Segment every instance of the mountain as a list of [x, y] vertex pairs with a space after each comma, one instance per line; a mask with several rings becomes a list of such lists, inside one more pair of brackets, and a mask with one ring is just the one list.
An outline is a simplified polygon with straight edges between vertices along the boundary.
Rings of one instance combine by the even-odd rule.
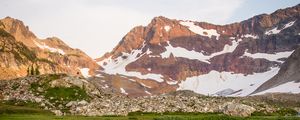
[[178, 90], [191, 90], [197, 93], [208, 95], [235, 96], [245, 96], [251, 93], [264, 83], [277, 74], [284, 61], [293, 53], [300, 41], [300, 4], [293, 7], [278, 10], [271, 14], [264, 14], [255, 16], [247, 20], [235, 23], [224, 25], [216, 25], [204, 22], [188, 21], [178, 20], [166, 18], [162, 16], [156, 17], [146, 26], [137, 26], [124, 36], [117, 46], [112, 51], [95, 60], [104, 69], [96, 73], [98, 77], [93, 80], [99, 81], [99, 86], [131, 96], [152, 95], [165, 93]]
[[101, 69], [99, 65], [94, 62], [90, 57], [80, 50], [72, 48], [67, 45], [61, 40], [55, 37], [51, 37], [44, 39], [40, 39], [36, 37], [22, 21], [13, 18], [7, 17], [0, 20], [0, 32], [1, 30], [0, 43], [1, 48], [0, 55], [0, 79], [11, 79], [19, 77], [23, 77], [32, 74], [62, 73], [66, 73], [72, 75], [82, 75], [87, 77], [93, 75], [95, 70]]
[[300, 47], [298, 48], [293, 53], [293, 54], [289, 56], [287, 60], [282, 65], [279, 71], [276, 75], [266, 82], [264, 83], [253, 92], [253, 94], [258, 93], [256, 94], [261, 94], [269, 92], [276, 92], [278, 91], [283, 92], [287, 92], [296, 93], [300, 91]]
[[[94, 60], [80, 50], [72, 48], [57, 37], [51, 37], [43, 39], [38, 38], [22, 21], [8, 17], [0, 20], [0, 79], [13, 79], [30, 75], [56, 73], [65, 73], [71, 75], [80, 75], [85, 77], [100, 89], [104, 89], [107, 91], [121, 93], [130, 96], [145, 96], [162, 94], [180, 90], [190, 90], [197, 93], [206, 95], [227, 96], [246, 96], [252, 93], [265, 93], [277, 87], [287, 86], [292, 84], [297, 87], [298, 75], [297, 77], [298, 70], [296, 57], [298, 44], [300, 43], [300, 4], [293, 7], [278, 10], [271, 14], [262, 14], [240, 22], [224, 25], [216, 25], [205, 22], [188, 21], [171, 19], [162, 16], [156, 17], [146, 26], [138, 26], [134, 28], [126, 34], [115, 48], [101, 57]], [[294, 93], [300, 92], [296, 87]], [[283, 90], [274, 92], [289, 92]]]

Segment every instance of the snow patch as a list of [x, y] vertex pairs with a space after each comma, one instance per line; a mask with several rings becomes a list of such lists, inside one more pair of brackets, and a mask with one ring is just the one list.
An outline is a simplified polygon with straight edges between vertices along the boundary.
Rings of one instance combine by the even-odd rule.
[[235, 37], [229, 37], [229, 39], [235, 39]]
[[169, 58], [169, 57], [171, 53], [175, 56], [173, 57], [181, 57], [191, 59], [195, 59], [210, 64], [209, 59], [210, 59], [216, 56], [226, 53], [230, 53], [234, 51], [238, 45], [241, 40], [240, 38], [238, 41], [233, 40], [231, 45], [226, 44], [223, 49], [223, 50], [219, 52], [213, 53], [210, 55], [204, 55], [203, 53], [199, 52], [197, 52], [193, 50], [190, 51], [184, 48], [178, 47], [174, 47], [169, 44], [169, 41], [167, 47], [165, 47], [167, 50], [165, 52], [161, 53], [162, 58]]
[[104, 77], [104, 76], [100, 74], [98, 74], [94, 76], [98, 77]]
[[278, 73], [279, 69], [279, 68], [275, 67], [277, 68], [272, 68], [268, 71], [263, 73], [253, 73], [255, 74], [245, 76], [244, 74], [237, 74], [230, 72], [225, 72], [211, 71], [207, 74], [202, 75], [198, 76], [190, 77], [180, 83], [179, 84], [179, 88], [176, 90], [191, 90], [197, 93], [203, 94], [206, 95], [212, 95], [220, 91], [222, 91], [226, 89], [231, 89], [235, 91], [237, 91], [241, 90], [241, 91], [234, 94], [228, 96], [245, 96], [250, 94], [262, 84], [271, 78]]
[[146, 89], [145, 93], [151, 95], [153, 95], [148, 91]]
[[[140, 49], [138, 50], [134, 50], [130, 53], [122, 53], [123, 56], [126, 56], [126, 58], [124, 58], [121, 56], [115, 59], [113, 59], [110, 57], [102, 61], [98, 62], [98, 64], [102, 66], [104, 68], [104, 72], [108, 74], [119, 74], [127, 76], [137, 77], [141, 79], [148, 79], [155, 80], [158, 82], [163, 82], [163, 76], [160, 74], [154, 74], [150, 73], [146, 74], [142, 74], [139, 72], [126, 71], [125, 67], [129, 64], [135, 61], [141, 57], [145, 54], [152, 52], [148, 50], [146, 53], [142, 53], [142, 50]], [[137, 56], [140, 55], [139, 57]]]
[[205, 29], [199, 26], [197, 26], [193, 23], [195, 22], [187, 21], [181, 21], [180, 24], [188, 27], [190, 31], [191, 31], [202, 36], [206, 36], [210, 38], [213, 36], [216, 36], [217, 41], [218, 40], [220, 35], [221, 34], [218, 34], [216, 30], [212, 29]]
[[267, 35], [277, 34], [281, 32], [281, 30], [278, 30], [277, 26], [276, 28], [270, 30], [265, 33]]
[[63, 55], [66, 53], [62, 50], [57, 48], [53, 48], [46, 45], [45, 43], [41, 44], [35, 41], [34, 42], [38, 47], [42, 49], [46, 49], [50, 51], [50, 52], [59, 53]]
[[104, 84], [106, 85], [101, 88], [106, 89], [110, 87], [106, 84]]
[[242, 35], [243, 38], [250, 38], [256, 39], [260, 38], [256, 35], [248, 34]]
[[124, 90], [126, 89], [120, 88], [121, 93], [127, 95], [129, 94]]
[[136, 80], [132, 79], [128, 79], [129, 81], [136, 82]]
[[89, 68], [81, 68], [80, 70], [81, 74], [85, 77], [90, 77], [89, 72]]
[[259, 58], [266, 59], [270, 61], [282, 62], [284, 61], [277, 60], [281, 58], [286, 58], [290, 56], [294, 51], [292, 51], [278, 52], [274, 54], [262, 53], [253, 53], [255, 54], [248, 53], [248, 49], [246, 49], [244, 55], [240, 57], [248, 56], [246, 57], [250, 57], [255, 59]]
[[166, 32], [170, 32], [168, 31], [172, 28], [169, 26], [165, 26], [164, 28]]
[[282, 84], [280, 85], [269, 89], [253, 95], [261, 95], [267, 93], [293, 93], [297, 94], [295, 93], [300, 93], [300, 82], [296, 83], [298, 82], [293, 81], [292, 82], [288, 82], [284, 84]]
[[148, 86], [142, 83], [140, 83], [141, 85], [148, 88], [153, 88], [150, 86]]
[[157, 55], [149, 55], [148, 57], [153, 58], [157, 58], [161, 56]]
[[167, 84], [171, 85], [175, 85], [179, 82], [177, 81], [173, 80], [175, 81], [167, 81], [166, 80]]
[[225, 89], [221, 91], [219, 91], [213, 95], [220, 96], [227, 96], [232, 94], [236, 91], [229, 88], [228, 88], [226, 89]]
[[265, 32], [266, 35], [278, 34], [279, 33], [283, 30], [292, 26], [296, 21], [292, 21], [288, 23], [283, 26], [283, 28], [279, 29], [277, 28], [279, 27], [276, 27], [272, 29]]

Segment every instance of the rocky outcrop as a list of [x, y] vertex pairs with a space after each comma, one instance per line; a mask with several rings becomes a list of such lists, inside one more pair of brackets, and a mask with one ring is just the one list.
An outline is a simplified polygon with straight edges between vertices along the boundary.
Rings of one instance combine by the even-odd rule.
[[230, 103], [225, 103], [224, 106], [225, 106], [223, 110], [223, 113], [231, 116], [237, 116], [246, 117], [251, 116], [251, 114], [256, 110], [252, 107], [247, 105], [235, 103], [228, 102]]
[[[241, 98], [211, 97], [198, 94], [191, 91], [177, 91], [162, 95], [131, 98], [125, 95], [117, 94], [113, 92], [104, 91], [104, 89], [98, 88], [91, 81], [74, 76], [70, 76], [62, 74], [55, 75], [54, 73], [50, 75], [44, 75], [21, 78], [13, 80], [6, 80], [0, 81], [0, 96], [4, 96], [0, 100], [8, 101], [12, 100], [16, 103], [19, 101], [29, 101], [36, 104], [45, 110], [49, 110], [58, 115], [77, 115], [92, 116], [115, 115], [126, 115], [131, 112], [154, 112], [158, 113], [171, 112], [190, 112], [213, 113], [222, 113], [235, 116], [248, 116], [255, 111], [264, 111], [268, 113], [276, 112], [277, 108], [275, 106], [277, 105], [276, 101], [270, 104], [265, 102], [271, 99], [257, 96], [253, 97]], [[290, 95], [292, 97], [297, 101], [289, 101], [289, 105], [295, 103], [295, 107], [299, 101], [298, 96]], [[57, 93], [56, 90], [64, 90], [64, 93]], [[85, 94], [89, 95], [85, 97], [79, 97]], [[79, 91], [84, 90], [84, 93]], [[285, 103], [280, 103], [281, 105]], [[74, 97], [76, 98], [69, 98]]]
[[0, 29], [0, 62], [0, 78], [2, 78], [13, 79], [11, 78], [26, 76], [27, 74], [28, 65], [29, 67], [37, 58], [36, 54], [27, 47], [21, 42], [16, 41], [14, 37], [15, 36], [13, 36], [1, 28]]
[[3, 26], [3, 29], [9, 33], [13, 36], [15, 37], [15, 38], [18, 42], [22, 42], [25, 45], [29, 47], [34, 47], [36, 46], [32, 41], [37, 38], [36, 37], [29, 29], [29, 27], [24, 25], [25, 24], [21, 21], [10, 17], [6, 17], [6, 18], [0, 20]]

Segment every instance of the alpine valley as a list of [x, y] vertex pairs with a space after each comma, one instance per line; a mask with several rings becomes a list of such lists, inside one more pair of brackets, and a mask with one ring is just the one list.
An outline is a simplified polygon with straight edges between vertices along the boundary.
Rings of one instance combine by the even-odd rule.
[[172, 19], [161, 16], [153, 18], [147, 26], [137, 26], [127, 33], [113, 50], [94, 60], [81, 50], [70, 47], [57, 37], [51, 37], [44, 39], [37, 38], [22, 21], [9, 17], [0, 20], [0, 98], [3, 104], [9, 101], [13, 101], [17, 104], [26, 101], [37, 103], [42, 109], [51, 111], [57, 115], [64, 115], [68, 114], [93, 116], [98, 115], [126, 115], [131, 112], [174, 112], [178, 111], [189, 112], [219, 112], [230, 115], [248, 116], [256, 112], [273, 113], [284, 107], [288, 107], [299, 112], [300, 106], [300, 3], [296, 6], [278, 10], [270, 14], [261, 14], [240, 22], [224, 25], [216, 25], [205, 22]]

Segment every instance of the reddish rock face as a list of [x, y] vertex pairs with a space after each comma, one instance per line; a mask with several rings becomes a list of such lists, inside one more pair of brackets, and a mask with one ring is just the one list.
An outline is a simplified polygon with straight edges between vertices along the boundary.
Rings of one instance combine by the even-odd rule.
[[31, 47], [35, 46], [32, 40], [36, 39], [36, 36], [30, 31], [28, 26], [25, 26], [23, 22], [19, 20], [9, 17], [5, 17], [7, 18], [1, 19], [2, 26], [3, 24], [3, 29], [9, 33], [13, 36], [15, 37], [16, 41], [22, 42], [23, 43], [27, 46]]
[[[52, 73], [66, 73], [72, 75], [81, 75], [80, 68], [88, 68], [90, 76], [94, 75], [96, 70], [102, 69], [96, 62], [79, 49], [74, 49], [65, 44], [63, 41], [55, 37], [47, 38], [43, 40], [39, 39], [30, 31], [28, 27], [24, 25], [22, 21], [13, 18], [7, 17], [0, 20], [0, 26], [1, 34], [5, 33], [12, 37], [0, 36], [0, 42], [1, 48], [6, 48], [0, 51], [0, 79], [12, 79], [18, 77], [23, 77], [27, 75], [27, 71], [31, 66], [38, 67], [41, 74]], [[22, 57], [22, 61], [18, 60]]]
[[[137, 72], [143, 75], [151, 74], [155, 74], [163, 76], [164, 82], [158, 84], [162, 84], [168, 81], [177, 81], [177, 84], [166, 84], [175, 87], [182, 81], [189, 77], [203, 75], [213, 71], [239, 73], [246, 75], [265, 72], [269, 70], [273, 67], [279, 67], [283, 62], [279, 60], [271, 60], [264, 58], [256, 58], [255, 55], [263, 54], [274, 54], [294, 50], [296, 45], [300, 43], [300, 38], [299, 34], [300, 30], [300, 5], [277, 11], [269, 15], [265, 14], [256, 16], [242, 22], [225, 25], [218, 25], [202, 22], [185, 21], [170, 19], [161, 16], [154, 18], [148, 26], [140, 26], [133, 29], [129, 32], [113, 50], [97, 60], [104, 69], [104, 73], [113, 64], [106, 63], [109, 58], [117, 64], [127, 61], [133, 55], [132, 52], [140, 49], [142, 52], [136, 56], [133, 56], [134, 60], [127, 64], [124, 68], [127, 72]], [[184, 51], [199, 53], [191, 56], [192, 57], [202, 56], [211, 56], [205, 61], [198, 59], [194, 59], [187, 57], [181, 57], [186, 55]], [[174, 49], [169, 56], [162, 56], [168, 49], [169, 47], [181, 49]], [[276, 29], [281, 32], [268, 34], [268, 32]], [[188, 26], [181, 22], [189, 22], [194, 26]], [[160, 92], [166, 89], [161, 87], [154, 90], [161, 89]], [[287, 25], [293, 23], [290, 27]], [[184, 55], [177, 55], [181, 53]], [[121, 60], [117, 58], [124, 58]]]

